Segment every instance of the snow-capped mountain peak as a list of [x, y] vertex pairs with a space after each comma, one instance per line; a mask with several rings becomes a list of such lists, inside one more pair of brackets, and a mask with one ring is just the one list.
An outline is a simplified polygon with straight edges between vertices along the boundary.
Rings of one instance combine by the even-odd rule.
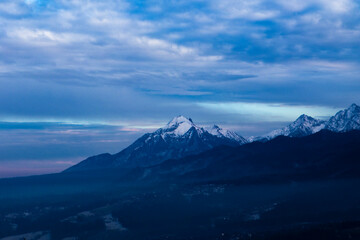
[[266, 141], [274, 138], [278, 136], [301, 137], [309, 135], [317, 132], [321, 130], [325, 127], [325, 122], [321, 120], [315, 119], [307, 115], [303, 114], [297, 118], [294, 122], [287, 126], [283, 128], [275, 130], [267, 134], [260, 137], [252, 137], [247, 140], [252, 141]]
[[[201, 127], [195, 125], [191, 118], [187, 118], [183, 116], [178, 116], [169, 121], [164, 127], [160, 128], [154, 132], [145, 134], [129, 146], [118, 153], [113, 155], [101, 155], [89, 158], [70, 168], [68, 171], [79, 171], [99, 168], [124, 167], [128, 168], [135, 167], [139, 167], [155, 165], [169, 159], [178, 159], [188, 155], [197, 154], [215, 147], [224, 145], [231, 146], [238, 146], [248, 142], [239, 135], [228, 130], [225, 130], [215, 125], [210, 132]], [[104, 165], [100, 164], [101, 160], [104, 160]]]
[[[304, 129], [308, 128], [309, 130], [312, 129], [313, 134], [317, 129], [318, 131], [321, 130], [324, 126], [324, 121], [316, 119], [304, 114], [303, 114], [297, 118], [293, 123], [288, 126], [293, 130], [297, 128], [301, 128]], [[318, 129], [319, 126], [321, 129]]]
[[162, 128], [158, 129], [155, 133], [161, 135], [165, 140], [169, 138], [186, 137], [190, 129], [193, 129], [193, 133], [198, 134], [196, 135], [201, 136], [206, 133], [219, 138], [226, 139], [242, 144], [247, 143], [246, 139], [236, 133], [226, 129], [221, 128], [217, 125], [213, 125], [212, 127], [208, 128], [203, 128], [198, 126], [193, 122], [191, 118], [189, 118], [179, 115], [171, 120], [169, 123]]
[[222, 128], [217, 125], [213, 125], [212, 127], [207, 129], [208, 132], [213, 135], [222, 138], [226, 138], [231, 139], [238, 142], [242, 144], [247, 143], [247, 140], [241, 136], [236, 133], [229, 130], [225, 129]]
[[213, 126], [207, 129], [210, 134], [217, 136], [223, 136], [224, 134], [224, 130], [217, 125], [213, 125]]
[[304, 114], [300, 116], [292, 123], [284, 128], [275, 130], [266, 135], [258, 137], [251, 137], [247, 140], [250, 142], [257, 141], [266, 141], [274, 138], [281, 135], [285, 136], [296, 137], [301, 137], [316, 133], [323, 129], [325, 129], [336, 132], [344, 132], [354, 130], [360, 130], [360, 107], [354, 103], [349, 108], [342, 110], [337, 113], [327, 121], [318, 120]]
[[301, 115], [296, 119], [294, 123], [302, 123], [311, 122], [315, 120], [315, 119], [310, 116], [306, 115], [307, 114], [303, 114]]
[[167, 125], [162, 128], [158, 129], [157, 132], [162, 134], [163, 137], [170, 135], [177, 137], [183, 136], [192, 128], [194, 128], [200, 135], [204, 130], [201, 128], [194, 124], [191, 118], [187, 118], [181, 115], [179, 115], [171, 120]]
[[337, 132], [343, 132], [352, 130], [356, 129], [360, 129], [360, 108], [357, 104], [353, 104], [348, 108], [340, 111], [334, 116], [330, 118], [326, 125], [326, 129]]
[[353, 112], [355, 112], [359, 113], [360, 111], [360, 106], [358, 106], [358, 105], [354, 103], [347, 109]]
[[180, 115], [176, 117], [175, 117], [169, 122], [168, 123], [164, 128], [170, 128], [175, 127], [181, 124], [183, 124], [194, 125], [194, 124], [191, 118], [187, 118], [181, 115]]
[[180, 115], [174, 118], [163, 128], [162, 129], [168, 132], [170, 131], [174, 133], [175, 135], [180, 136], [184, 135], [191, 127], [195, 126], [195, 125], [192, 121], [192, 120]]

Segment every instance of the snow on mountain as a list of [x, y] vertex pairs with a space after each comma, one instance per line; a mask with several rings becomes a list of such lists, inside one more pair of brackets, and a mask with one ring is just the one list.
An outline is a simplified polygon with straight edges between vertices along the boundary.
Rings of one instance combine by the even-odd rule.
[[164, 139], [170, 137], [181, 137], [185, 135], [191, 128], [194, 128], [199, 135], [203, 134], [205, 130], [202, 128], [194, 124], [191, 118], [187, 118], [183, 116], [178, 116], [174, 118], [165, 126], [166, 127], [161, 128], [154, 132], [156, 134], [160, 134]]
[[226, 129], [220, 128], [219, 126], [215, 125], [211, 126], [213, 127], [207, 129], [208, 132], [213, 135], [221, 138], [225, 138], [232, 139], [235, 141], [240, 142], [238, 143], [243, 144], [247, 143], [247, 140], [243, 137], [236, 133]]
[[193, 123], [192, 118], [187, 118], [183, 116], [177, 116], [170, 121], [167, 125], [162, 128], [158, 129], [151, 137], [159, 135], [166, 141], [171, 141], [170, 139], [189, 137], [187, 134], [191, 128], [199, 137], [203, 137], [204, 135], [209, 134], [221, 139], [225, 139], [231, 141], [235, 143], [242, 144], [247, 143], [246, 139], [236, 133], [226, 129], [224, 129], [216, 125], [209, 128], [204, 128], [200, 127]]
[[215, 125], [211, 128], [205, 129], [194, 124], [192, 120], [183, 116], [178, 116], [173, 119], [165, 126], [152, 133], [145, 134], [128, 147], [116, 154], [103, 154], [91, 157], [68, 169], [67, 171], [79, 171], [104, 168], [119, 167], [129, 168], [134, 167], [152, 166], [169, 159], [176, 159], [202, 152], [221, 145], [236, 146], [255, 141], [267, 141], [281, 135], [292, 137], [301, 137], [313, 134], [323, 129], [338, 132], [344, 132], [356, 129], [360, 129], [360, 107], [353, 103], [349, 108], [341, 111], [327, 121], [318, 120], [304, 114], [289, 125], [281, 129], [275, 130], [265, 135], [258, 137], [251, 137], [247, 140], [235, 133]]
[[[207, 130], [194, 124], [192, 120], [183, 116], [177, 116], [171, 120], [168, 124], [152, 133], [148, 133], [139, 138], [132, 144], [117, 154], [111, 155], [110, 154], [91, 157], [70, 168], [66, 171], [79, 171], [93, 169], [116, 167], [123, 167], [127, 168], [149, 166], [155, 165], [169, 159], [177, 159], [186, 156], [199, 153], [221, 145], [238, 146], [247, 142], [244, 138], [237, 134], [228, 130], [215, 126], [209, 130]], [[102, 161], [105, 164], [101, 165]]]
[[360, 108], [357, 104], [352, 104], [350, 107], [344, 110], [339, 111], [336, 115], [330, 118], [325, 127], [326, 129], [337, 132], [344, 132], [356, 129], [360, 129]]
[[325, 121], [319, 120], [318, 120], [304, 114], [299, 117], [292, 123], [284, 128], [275, 130], [265, 135], [258, 137], [254, 137], [247, 139], [250, 141], [266, 141], [274, 138], [278, 136], [300, 137], [301, 137], [313, 134], [325, 128]]
[[188, 119], [182, 116], [177, 116], [179, 117], [176, 117], [167, 124], [162, 130], [164, 130], [167, 132], [171, 132], [176, 136], [181, 136], [185, 134], [191, 127], [193, 127], [197, 128], [195, 124], [194, 125], [191, 119]]
[[275, 130], [265, 135], [258, 137], [252, 137], [248, 138], [248, 142], [259, 141], [266, 141], [274, 138], [278, 136], [301, 137], [313, 134], [320, 131], [320, 130], [325, 129], [336, 132], [344, 132], [357, 129], [360, 129], [360, 108], [357, 104], [352, 104], [349, 108], [339, 111], [336, 115], [332, 117], [327, 121], [318, 120], [304, 114], [300, 116], [297, 120], [292, 123], [284, 128]]

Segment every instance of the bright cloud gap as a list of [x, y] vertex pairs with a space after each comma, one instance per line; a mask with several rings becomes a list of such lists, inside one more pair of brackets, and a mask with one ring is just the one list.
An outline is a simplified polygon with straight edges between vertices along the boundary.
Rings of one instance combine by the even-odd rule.
[[338, 111], [342, 109], [336, 108], [320, 106], [291, 105], [287, 105], [279, 103], [258, 103], [236, 102], [204, 102], [202, 103], [198, 103], [198, 105], [206, 109], [213, 111], [219, 112], [223, 112], [235, 114], [239, 114], [247, 116], [251, 116], [252, 121], [266, 122], [267, 121], [282, 121], [286, 122], [293, 121], [302, 114], [306, 114], [318, 118], [326, 118], [334, 115]]

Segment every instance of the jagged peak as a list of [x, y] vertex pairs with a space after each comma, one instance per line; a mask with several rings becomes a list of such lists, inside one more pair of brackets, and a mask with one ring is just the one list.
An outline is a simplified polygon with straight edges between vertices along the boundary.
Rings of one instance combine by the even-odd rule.
[[312, 117], [308, 115], [304, 114], [301, 115], [294, 121], [297, 122], [312, 121], [317, 120]]
[[293, 122], [287, 126], [280, 129], [278, 129], [274, 130], [267, 134], [259, 137], [253, 137], [249, 138], [249, 141], [254, 141], [266, 139], [269, 140], [281, 135], [286, 136], [293, 136], [294, 133], [299, 134], [298, 131], [302, 132], [303, 135], [306, 135], [314, 133], [324, 128], [324, 121], [317, 119], [314, 118], [305, 114], [302, 114]]
[[205, 129], [211, 134], [217, 136], [222, 136], [224, 135], [224, 131], [227, 131], [223, 129], [217, 125], [214, 124], [214, 125]]
[[214, 124], [211, 128], [214, 129], [223, 129], [217, 125]]
[[[324, 121], [322, 120], [316, 119], [312, 117], [305, 114], [303, 114], [297, 118], [294, 122], [287, 126], [290, 128], [296, 128], [301, 126], [309, 128], [317, 127], [318, 126], [324, 124]], [[316, 131], [318, 131], [318, 129], [313, 129]]]
[[194, 124], [191, 118], [184, 117], [183, 115], [179, 115], [173, 118], [167, 125], [155, 132], [157, 134], [161, 134], [162, 138], [170, 136], [183, 137], [192, 127], [200, 135], [207, 133], [220, 138], [228, 138], [237, 141], [241, 143], [246, 142], [246, 140], [238, 134], [227, 129], [224, 129], [219, 126], [215, 124], [210, 127], [203, 128], [198, 126]]
[[304, 114], [301, 115], [297, 118], [300, 119], [313, 118], [311, 116]]
[[212, 127], [208, 128], [207, 129], [208, 132], [213, 135], [222, 138], [226, 138], [234, 140], [240, 143], [246, 143], [247, 141], [247, 140], [238, 134], [227, 129], [224, 129], [220, 127], [217, 125], [213, 125]]
[[225, 129], [215, 124], [210, 127], [207, 127], [206, 129], [208, 132], [216, 135], [215, 133], [229, 132], [229, 130], [227, 129]]
[[280, 135], [289, 136], [295, 131], [299, 130], [303, 131], [304, 135], [312, 134], [317, 132], [323, 129], [327, 129], [333, 131], [345, 131], [355, 129], [360, 129], [360, 108], [357, 104], [353, 103], [346, 109], [342, 110], [338, 112], [327, 121], [316, 119], [310, 116], [303, 114], [300, 116], [293, 122], [289, 125], [283, 128], [275, 130], [265, 135], [258, 137], [250, 137], [248, 141], [253, 141], [266, 139], [268, 140]]
[[354, 103], [353, 103], [346, 109], [340, 111], [335, 114], [335, 116], [331, 117], [329, 121], [330, 124], [332, 124], [336, 121], [339, 121], [339, 119], [343, 119], [341, 118], [348, 119], [352, 118], [355, 116], [359, 116], [360, 114], [360, 107]]
[[184, 117], [183, 115], [179, 115], [175, 117], [165, 126], [168, 127], [181, 124], [181, 123], [185, 123], [194, 124], [191, 118]]
[[360, 107], [354, 103], [348, 108], [340, 111], [334, 116], [330, 118], [326, 125], [326, 128], [332, 131], [338, 132], [342, 132], [351, 130], [356, 129], [360, 129]]
[[169, 135], [173, 134], [176, 136], [181, 136], [185, 134], [187, 132], [193, 127], [197, 130], [201, 131], [201, 128], [195, 125], [192, 120], [191, 118], [184, 117], [183, 115], [179, 115], [175, 117], [174, 117], [167, 125], [162, 128], [161, 128], [156, 132], [161, 132], [162, 134]]
[[356, 111], [354, 112], [359, 112], [360, 110], [360, 106], [356, 105], [358, 104], [352, 103], [354, 104], [350, 104], [352, 105], [347, 109], [345, 109], [352, 112]]
[[349, 114], [356, 113], [360, 113], [360, 106], [358, 106], [358, 105], [354, 103], [352, 104], [347, 108], [343, 110], [341, 110], [337, 113], [336, 114], [335, 116], [340, 115], [345, 113]]

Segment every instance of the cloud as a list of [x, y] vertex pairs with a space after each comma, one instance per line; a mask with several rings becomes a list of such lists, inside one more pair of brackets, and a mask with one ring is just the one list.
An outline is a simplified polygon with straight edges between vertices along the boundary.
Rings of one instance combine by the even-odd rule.
[[25, 13], [26, 12], [26, 8], [25, 10], [24, 6], [20, 5], [15, 1], [11, 2], [4, 2], [0, 3], [0, 12], [2, 12], [6, 14], [15, 15], [21, 15]]
[[333, 13], [337, 14], [341, 14], [349, 12], [355, 5], [354, 1], [352, 0], [276, 0], [277, 3], [282, 6], [287, 10], [298, 12], [303, 11], [307, 9], [315, 6], [326, 11], [330, 11]]
[[85, 35], [70, 33], [56, 33], [52, 31], [46, 30], [37, 29], [33, 30], [31, 29], [22, 28], [18, 29], [14, 29], [8, 30], [7, 34], [11, 39], [23, 41], [25, 44], [34, 45], [54, 45], [61, 44], [82, 43], [89, 42], [94, 40], [94, 39]]
[[[0, 80], [0, 120], [16, 123], [29, 122], [100, 125], [102, 130], [95, 128], [84, 129], [80, 127], [58, 128], [40, 124], [42, 128], [17, 129], [13, 131], [13, 141], [29, 152], [33, 143], [39, 152], [53, 151], [58, 158], [77, 157], [94, 153], [80, 144], [76, 149], [66, 145], [66, 140], [70, 143], [81, 142], [87, 137], [93, 138], [93, 149], [114, 151], [131, 142], [131, 136], [159, 127], [178, 114], [190, 116], [201, 124], [217, 123], [240, 131], [245, 135], [259, 135], [291, 121], [304, 111], [314, 115], [327, 115], [329, 110], [346, 107], [353, 102], [360, 103], [360, 45], [360, 7], [358, 2], [353, 0], [250, 0], [140, 1], [91, 0], [87, 1], [73, 0], [43, 1], [5, 0], [0, 3]], [[110, 125], [120, 132], [124, 143], [119, 143], [108, 137], [112, 134]], [[259, 113], [250, 109], [257, 109], [263, 114], [273, 111], [276, 119], [264, 118], [258, 123]], [[15, 148], [9, 146], [2, 151], [16, 154]], [[31, 152], [32, 160], [46, 157]], [[22, 133], [26, 137], [23, 143], [19, 142]], [[46, 145], [47, 140], [55, 145]], [[244, 114], [241, 109], [248, 109]], [[56, 149], [63, 151], [63, 156]]]
[[336, 13], [340, 14], [347, 13], [351, 10], [356, 6], [353, 0], [335, 0], [331, 1], [319, 0], [320, 4], [326, 9], [328, 9], [333, 12]]
[[255, 20], [253, 21], [272, 19], [279, 15], [279, 11], [275, 9], [271, 9], [267, 8], [265, 1], [257, 0], [244, 0], [240, 1], [232, 0], [224, 0], [220, 1], [216, 0], [217, 1], [213, 1], [213, 8], [217, 9], [222, 12], [224, 18], [239, 18], [249, 20]]
[[332, 108], [321, 106], [288, 105], [276, 103], [257, 103], [235, 102], [220, 102], [216, 103], [208, 102], [202, 102], [197, 104], [204, 108], [219, 112], [228, 112], [234, 114], [238, 114], [246, 116], [250, 116], [253, 122], [273, 121], [277, 122], [282, 121], [287, 122], [292, 121], [302, 114], [306, 114], [315, 117], [329, 117], [333, 115], [341, 109], [336, 108]]

